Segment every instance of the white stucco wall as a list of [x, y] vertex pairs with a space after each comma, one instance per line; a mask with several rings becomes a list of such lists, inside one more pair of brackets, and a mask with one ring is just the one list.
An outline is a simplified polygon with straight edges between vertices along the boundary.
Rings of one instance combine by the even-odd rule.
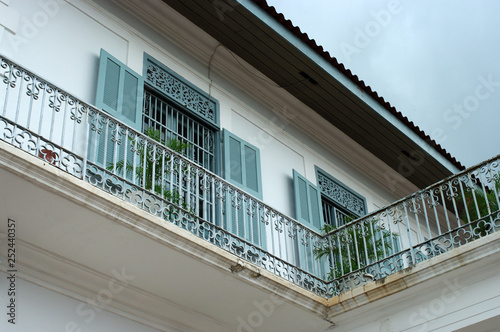
[[105, 303], [108, 299], [102, 302], [96, 300], [99, 292], [95, 293], [95, 297], [79, 301], [22, 279], [17, 276], [16, 281], [16, 297], [15, 324], [8, 323], [7, 307], [10, 298], [7, 293], [8, 285], [7, 274], [0, 271], [0, 301], [2, 310], [0, 324], [0, 331], [6, 332], [25, 331], [50, 332], [56, 331], [73, 332], [93, 331], [98, 332], [120, 331], [127, 332], [151, 332], [160, 330], [149, 327], [127, 318], [108, 311], [102, 308], [89, 305], [89, 303]]
[[[144, 52], [151, 55], [204, 92], [210, 92], [220, 105], [220, 125], [258, 147], [261, 153], [263, 193], [264, 201], [286, 214], [294, 216], [292, 173], [293, 168], [316, 184], [315, 166], [321, 168], [367, 199], [368, 211], [381, 207], [399, 198], [387, 188], [378, 184], [375, 178], [387, 175], [362, 173], [341, 154], [328, 149], [324, 145], [354, 144], [350, 139], [338, 132], [339, 142], [318, 142], [314, 137], [314, 128], [310, 132], [298, 130], [293, 121], [305, 121], [312, 129], [320, 119], [291, 95], [275, 103], [280, 106], [273, 108], [267, 106], [264, 96], [250, 95], [219, 73], [212, 73], [211, 90], [207, 66], [174, 42], [152, 30], [106, 0], [94, 2], [83, 0], [0, 0], [0, 14], [0, 52], [23, 66], [90, 104], [94, 104], [100, 48], [105, 49], [137, 72], [142, 73]], [[418, 289], [394, 302], [380, 302], [367, 308], [372, 315], [362, 311], [355, 317], [348, 317], [338, 323], [337, 331], [424, 331], [431, 329], [447, 331], [453, 328], [460, 328], [494, 316], [500, 306], [499, 274], [474, 274], [475, 278], [458, 281], [465, 286], [458, 290], [449, 288], [444, 280], [436, 280], [432, 287], [418, 294]], [[155, 331], [134, 321], [106, 311], [99, 311], [91, 315], [93, 309], [79, 310], [84, 303], [18, 278], [18, 324], [14, 327], [8, 324], [6, 318], [0, 321], [0, 331], [78, 331], [78, 327], [85, 331]], [[0, 295], [1, 307], [6, 308], [6, 274], [0, 273]], [[359, 158], [369, 165], [373, 157], [366, 150]], [[332, 125], [325, 124], [323, 130], [339, 131]], [[406, 182], [402, 177], [390, 173], [396, 181]], [[302, 110], [292, 115], [287, 111], [293, 108]], [[270, 83], [263, 81], [263, 89]], [[201, 32], [191, 24], [193, 31]], [[170, 29], [179, 29], [171, 24]]]

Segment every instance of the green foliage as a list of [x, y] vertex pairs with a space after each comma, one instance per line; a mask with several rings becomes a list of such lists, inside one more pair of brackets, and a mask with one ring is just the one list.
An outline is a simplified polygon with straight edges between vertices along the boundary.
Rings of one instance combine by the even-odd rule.
[[500, 177], [495, 180], [494, 185], [495, 188], [488, 188], [484, 191], [482, 187], [478, 186], [471, 190], [465, 191], [463, 197], [461, 194], [458, 198], [458, 201], [463, 203], [463, 208], [459, 207], [460, 213], [460, 218], [465, 222], [471, 221], [471, 226], [479, 237], [482, 237], [488, 234], [491, 230], [491, 225], [486, 222], [482, 222], [480, 219], [485, 217], [492, 213], [499, 211], [498, 199], [495, 193], [495, 189], [498, 194], [500, 191]]
[[[397, 242], [398, 235], [392, 232], [393, 238], [391, 240], [391, 233], [385, 230], [380, 230], [376, 221], [365, 221], [356, 226], [354, 224], [343, 229], [334, 235], [329, 236], [330, 242], [314, 250], [314, 254], [317, 260], [323, 257], [333, 257], [334, 268], [330, 271], [326, 277], [329, 281], [340, 277], [350, 272], [363, 268], [376, 260], [384, 257], [384, 247], [387, 255], [394, 253], [392, 241]], [[327, 224], [322, 228], [322, 232], [326, 234], [336, 229], [334, 226]], [[348, 218], [347, 223], [355, 219], [353, 216]], [[356, 253], [356, 247], [359, 254], [359, 262]]]
[[[167, 169], [166, 164], [170, 162], [171, 156], [157, 156], [153, 158], [153, 151], [150, 146], [141, 144], [138, 147], [138, 157], [135, 166], [135, 175], [136, 179], [143, 188], [161, 196], [172, 203], [185, 209], [189, 208], [187, 204], [176, 189], [170, 190], [162, 189], [162, 183], [166, 177], [166, 173]], [[184, 153], [190, 146], [190, 144], [176, 139], [171, 139], [164, 142], [161, 141], [161, 131], [152, 128], [148, 128], [143, 132], [146, 136], [180, 154]], [[116, 162], [116, 166], [109, 162], [107, 168], [110, 172], [115, 169], [118, 174], [122, 173], [124, 168], [128, 177], [132, 177], [134, 173], [134, 164], [129, 160], [126, 161], [122, 159]], [[129, 137], [132, 146], [134, 146], [134, 139]]]

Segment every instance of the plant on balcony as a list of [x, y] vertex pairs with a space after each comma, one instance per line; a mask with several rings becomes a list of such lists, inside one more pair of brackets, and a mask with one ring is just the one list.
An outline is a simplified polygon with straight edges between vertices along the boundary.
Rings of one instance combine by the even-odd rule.
[[[138, 180], [141, 187], [161, 196], [175, 205], [192, 212], [182, 196], [177, 189], [168, 190], [164, 188], [162, 190], [162, 184], [167, 177], [166, 171], [162, 172], [167, 163], [171, 160], [172, 156], [165, 156], [165, 158], [155, 158], [155, 160], [147, 155], [147, 145], [140, 145], [138, 148], [139, 164], [136, 164], [134, 169], [134, 164], [128, 160], [118, 160], [115, 165], [108, 163], [107, 169], [110, 171], [117, 170], [115, 172], [122, 173], [125, 166], [126, 175], [131, 177], [135, 171], [135, 176]], [[162, 142], [161, 137], [161, 131], [153, 128], [147, 128], [144, 132], [145, 135], [168, 148], [180, 154], [184, 153], [190, 146], [190, 144], [176, 139], [170, 139]], [[175, 212], [172, 206], [168, 212], [170, 216]], [[131, 146], [134, 146], [134, 139], [129, 137], [132, 143]]]
[[486, 220], [483, 219], [489, 215], [489, 210], [493, 213], [500, 210], [496, 193], [500, 193], [500, 176], [493, 183], [494, 188], [486, 188], [483, 191], [482, 187], [475, 187], [474, 189], [466, 191], [463, 196], [459, 195], [458, 200], [459, 202], [463, 202], [464, 206], [460, 213], [460, 218], [463, 220], [471, 220], [470, 226], [474, 231], [474, 237], [482, 237], [488, 234], [492, 231], [492, 225]]
[[[392, 241], [397, 242], [398, 234], [392, 233], [393, 240], [389, 231], [383, 230], [377, 231], [379, 227], [376, 219], [375, 221], [365, 221], [358, 225], [352, 225], [340, 231], [339, 236], [322, 245], [314, 250], [314, 254], [317, 259], [333, 257], [333, 267], [325, 277], [329, 280], [339, 278], [349, 273], [363, 268], [374, 262], [377, 258], [380, 259], [384, 257], [384, 248], [386, 253], [392, 253], [393, 246]], [[326, 234], [331, 232], [338, 228], [329, 224], [325, 224], [321, 231]], [[350, 215], [346, 220], [347, 224], [356, 218]], [[361, 260], [357, 261], [356, 251], [356, 244], [360, 259]]]

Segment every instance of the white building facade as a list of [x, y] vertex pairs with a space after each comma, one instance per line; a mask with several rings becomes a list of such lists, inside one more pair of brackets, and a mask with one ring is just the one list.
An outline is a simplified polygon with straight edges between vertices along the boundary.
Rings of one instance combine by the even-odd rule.
[[499, 224], [498, 157], [463, 172], [463, 166], [368, 87], [281, 18], [263, 0], [220, 1], [0, 0], [0, 48], [2, 81], [0, 85], [1, 272], [2, 331], [431, 331], [490, 331], [498, 326], [498, 230]]

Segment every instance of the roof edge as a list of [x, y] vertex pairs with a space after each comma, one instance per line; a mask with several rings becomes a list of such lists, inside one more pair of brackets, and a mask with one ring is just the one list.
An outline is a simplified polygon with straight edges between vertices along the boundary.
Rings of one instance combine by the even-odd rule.
[[454, 157], [450, 153], [410, 120], [399, 111], [356, 75], [354, 74], [327, 51], [322, 46], [317, 44], [315, 40], [310, 38], [307, 33], [301, 31], [299, 27], [294, 25], [291, 20], [285, 18], [283, 14], [276, 11], [275, 7], [268, 5], [266, 0], [249, 0], [257, 5], [284, 27], [308, 46], [315, 52], [343, 74], [356, 85], [370, 96], [379, 104], [388, 111], [432, 148], [436, 151], [452, 164], [460, 170], [464, 170], [466, 167]]

